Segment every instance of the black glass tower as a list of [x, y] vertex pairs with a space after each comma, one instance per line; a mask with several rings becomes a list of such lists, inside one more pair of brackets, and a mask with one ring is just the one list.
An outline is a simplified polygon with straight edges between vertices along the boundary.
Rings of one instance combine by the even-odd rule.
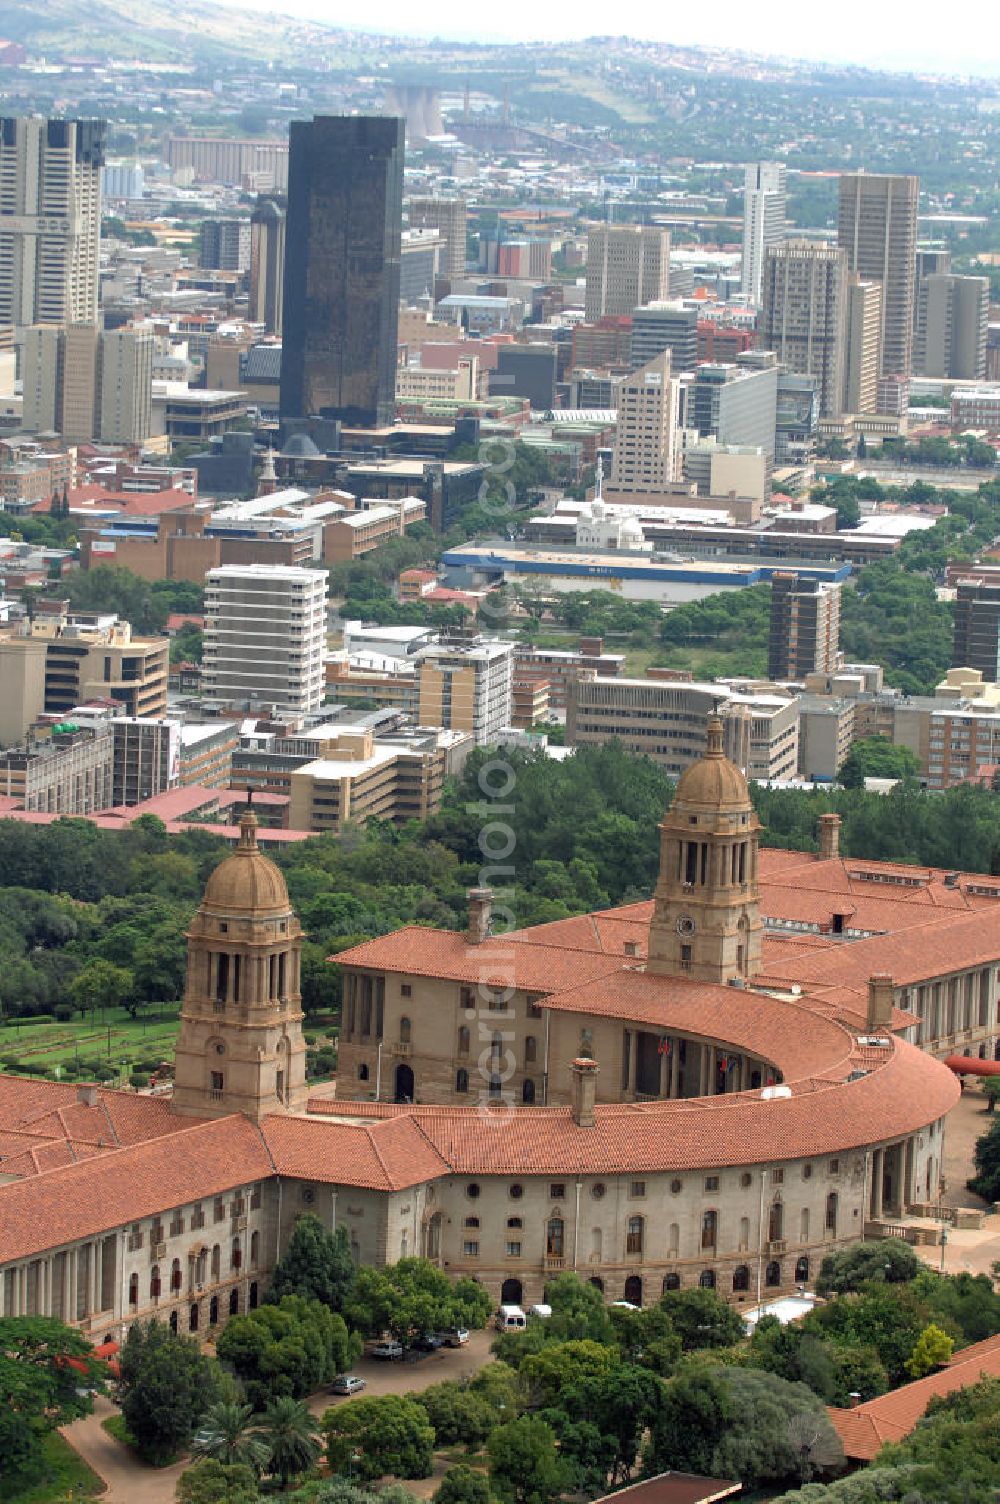
[[281, 420], [323, 415], [353, 426], [374, 426], [393, 422], [399, 306], [404, 120], [386, 117], [323, 116], [291, 124], [286, 238], [280, 403]]

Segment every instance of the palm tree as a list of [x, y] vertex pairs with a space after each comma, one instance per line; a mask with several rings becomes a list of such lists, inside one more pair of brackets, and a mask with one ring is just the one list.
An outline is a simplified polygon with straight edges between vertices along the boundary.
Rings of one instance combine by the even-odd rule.
[[287, 1487], [289, 1480], [313, 1466], [323, 1449], [318, 1438], [319, 1425], [304, 1403], [286, 1395], [274, 1400], [263, 1415], [259, 1434], [269, 1449], [270, 1457], [266, 1470], [279, 1478], [283, 1487]]
[[200, 1427], [193, 1440], [192, 1451], [196, 1456], [214, 1459], [226, 1465], [241, 1464], [251, 1467], [255, 1473], [260, 1473], [267, 1467], [270, 1457], [269, 1446], [256, 1430], [251, 1429], [252, 1406], [239, 1403], [222, 1401], [214, 1404], [206, 1411]]

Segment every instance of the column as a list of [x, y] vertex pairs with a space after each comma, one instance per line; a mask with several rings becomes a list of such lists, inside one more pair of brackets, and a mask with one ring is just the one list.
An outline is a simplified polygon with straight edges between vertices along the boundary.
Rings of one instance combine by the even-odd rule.
[[[661, 1053], [659, 1057], [659, 1087], [658, 1094], [661, 1099], [669, 1097], [669, 1088], [670, 1058], [666, 1053]], [[669, 1041], [664, 1041], [660, 1048], [665, 1051], [668, 1047]]]
[[0, 1266], [0, 1320], [8, 1314], [6, 1310], [6, 1271]]
[[62, 1304], [61, 1317], [64, 1322], [70, 1322], [75, 1319], [75, 1310], [71, 1309], [71, 1251], [67, 1249], [63, 1252], [62, 1275]]
[[27, 1288], [28, 1280], [28, 1270], [27, 1265], [21, 1265], [17, 1271], [18, 1290], [17, 1299], [17, 1313], [22, 1316], [28, 1314]]
[[679, 1087], [680, 1053], [680, 1040], [674, 1036], [672, 1040], [672, 1047], [669, 1059], [670, 1064], [669, 1095], [671, 1099], [677, 1099]]
[[745, 1054], [740, 1057], [739, 1080], [739, 1091], [745, 1091], [749, 1088], [750, 1074], [749, 1059]]
[[873, 1182], [872, 1215], [874, 1220], [880, 1220], [883, 1215], [884, 1161], [884, 1149], [877, 1149], [873, 1151], [872, 1168]]
[[38, 1275], [38, 1314], [44, 1316], [52, 1316], [51, 1301], [52, 1269], [52, 1258], [50, 1256], [40, 1260]]
[[100, 1310], [101, 1294], [101, 1276], [100, 1272], [101, 1256], [101, 1244], [99, 1240], [95, 1240], [91, 1245], [89, 1278], [90, 1292], [90, 1309], [89, 1314], [94, 1315]]

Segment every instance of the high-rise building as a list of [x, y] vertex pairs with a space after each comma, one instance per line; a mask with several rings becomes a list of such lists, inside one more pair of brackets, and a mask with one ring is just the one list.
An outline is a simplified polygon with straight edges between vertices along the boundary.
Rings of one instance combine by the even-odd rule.
[[63, 340], [61, 327], [53, 324], [36, 324], [24, 329], [21, 350], [22, 396], [22, 424], [25, 431], [32, 433], [58, 433], [61, 429], [60, 395], [62, 375]]
[[676, 373], [693, 371], [697, 363], [697, 337], [698, 309], [677, 300], [666, 300], [635, 308], [632, 317], [631, 362], [635, 369], [667, 350], [671, 351], [671, 369]]
[[769, 248], [779, 245], [784, 240], [786, 211], [786, 169], [784, 164], [775, 162], [761, 162], [747, 165], [745, 172], [743, 246], [741, 274], [741, 291], [756, 304], [760, 305], [765, 254]]
[[762, 309], [756, 341], [761, 349], [774, 351], [788, 371], [816, 377], [821, 418], [840, 414], [843, 394], [848, 271], [844, 250], [797, 240], [765, 248], [760, 298]]
[[880, 377], [908, 378], [911, 370], [916, 264], [915, 260], [919, 182], [917, 177], [859, 173], [840, 176], [838, 226], [838, 243], [847, 253], [850, 270], [866, 280], [878, 280], [882, 285], [879, 368]]
[[394, 413], [399, 297], [404, 123], [389, 117], [324, 116], [291, 124], [284, 294], [280, 410], [282, 419], [327, 416], [361, 427], [391, 423]]
[[200, 263], [203, 268], [243, 272], [249, 268], [251, 251], [251, 221], [246, 218], [227, 218], [223, 219], [208, 219], [202, 222]]
[[874, 414], [877, 408], [878, 370], [881, 318], [882, 284], [876, 281], [864, 281], [853, 275], [848, 279], [847, 296], [847, 315], [845, 323], [844, 391], [842, 411], [852, 414]]
[[[57, 390], [59, 406], [57, 430], [68, 443], [83, 443], [101, 437], [100, 392], [101, 365], [100, 352], [104, 336], [95, 324], [74, 323], [67, 326], [61, 334], [62, 355], [59, 384]], [[148, 411], [151, 403], [151, 355], [145, 385], [145, 400]], [[149, 424], [147, 420], [143, 440], [149, 435]]]
[[325, 571], [292, 566], [255, 564], [218, 566], [206, 574], [205, 621], [202, 679], [206, 699], [239, 708], [272, 707], [279, 713], [298, 715], [318, 709], [324, 697], [328, 576]]
[[629, 225], [617, 226], [599, 225], [591, 228], [588, 235], [585, 302], [585, 318], [590, 323], [606, 315], [629, 317], [637, 306], [667, 299], [669, 292], [670, 235], [667, 230], [649, 226]]
[[916, 329], [916, 316], [920, 301], [921, 290], [924, 280], [931, 275], [946, 275], [951, 272], [951, 251], [938, 247], [924, 247], [917, 248], [915, 259], [914, 321]]
[[841, 583], [801, 577], [793, 572], [779, 571], [772, 576], [768, 665], [768, 676], [772, 679], [798, 681], [815, 672], [831, 673], [838, 668]]
[[154, 339], [151, 325], [126, 326], [102, 333], [99, 346], [100, 366], [99, 378], [100, 408], [99, 436], [102, 442], [133, 445], [144, 443], [151, 433], [152, 381]]
[[0, 327], [96, 321], [98, 312], [101, 175], [105, 152], [106, 125], [103, 121], [3, 117], [0, 121]]
[[408, 211], [410, 229], [437, 229], [445, 248], [439, 268], [441, 274], [450, 280], [464, 277], [466, 263], [467, 225], [466, 200], [459, 198], [420, 197], [409, 200]]
[[671, 354], [666, 349], [620, 383], [610, 494], [629, 493], [653, 493], [662, 490], [675, 480], [675, 454], [678, 384], [671, 376]]
[[914, 351], [914, 371], [919, 375], [960, 380], [982, 380], [985, 376], [990, 297], [989, 278], [946, 274], [932, 274], [923, 276], [918, 297]]
[[418, 656], [418, 721], [420, 725], [469, 732], [477, 746], [495, 742], [500, 732], [511, 724], [513, 680], [514, 643], [499, 639], [476, 638], [471, 641], [442, 639], [421, 649]]
[[251, 321], [263, 324], [268, 333], [281, 334], [286, 230], [286, 201], [275, 196], [260, 197], [250, 220], [250, 278], [248, 316]]
[[698, 366], [688, 394], [686, 426], [695, 428], [701, 436], [714, 436], [721, 445], [760, 447], [769, 461], [773, 460], [775, 441], [778, 369], [776, 364], [755, 369], [746, 369], [736, 364], [706, 363]]
[[1000, 682], [1000, 586], [970, 579], [958, 581], [956, 590], [952, 666], [978, 670], [986, 682]]

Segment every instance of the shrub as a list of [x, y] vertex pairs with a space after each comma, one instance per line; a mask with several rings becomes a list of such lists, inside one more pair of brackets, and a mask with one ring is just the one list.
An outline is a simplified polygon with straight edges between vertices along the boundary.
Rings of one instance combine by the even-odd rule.
[[54, 1017], [59, 1022], [66, 1023], [71, 1022], [75, 1014], [74, 1008], [68, 1004], [58, 1004], [54, 1010]]
[[129, 1083], [134, 1089], [139, 1090], [148, 1086], [149, 1082], [149, 1077], [148, 1073], [140, 1071], [133, 1071], [129, 1077]]

